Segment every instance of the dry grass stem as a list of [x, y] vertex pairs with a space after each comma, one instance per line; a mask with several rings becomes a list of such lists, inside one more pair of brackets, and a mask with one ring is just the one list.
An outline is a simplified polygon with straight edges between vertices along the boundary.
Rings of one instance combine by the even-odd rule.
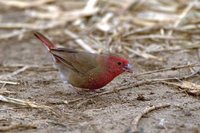
[[[31, 30], [43, 30], [52, 29], [57, 27], [62, 26], [66, 24], [66, 22], [77, 20], [83, 17], [87, 17], [95, 14], [100, 10], [96, 7], [95, 6], [98, 1], [97, 0], [91, 1], [93, 0], [89, 0], [84, 9], [79, 9], [72, 11], [62, 12], [59, 10], [57, 14], [52, 15], [52, 12], [49, 12], [45, 14], [44, 13], [34, 12], [34, 17], [42, 19], [46, 18], [46, 16], [50, 16], [47, 18], [51, 19], [51, 20], [45, 23], [40, 21], [39, 22], [37, 21], [33, 23], [22, 23], [24, 22], [16, 23], [18, 22], [12, 23], [13, 22], [0, 23], [0, 29], [19, 29], [21, 30], [11, 32], [6, 34], [2, 34], [0, 37], [0, 39], [7, 39], [18, 36], [23, 35], [28, 32], [31, 32]], [[41, 0], [36, 1], [33, 3], [20, 1], [14, 0], [10, 1], [0, 1], [2, 3], [8, 6], [15, 6], [21, 8], [28, 8], [41, 5], [46, 3], [56, 1], [54, 0]]]
[[83, 99], [84, 98], [80, 98], [69, 101], [64, 101], [56, 103], [57, 104], [73, 104], [77, 102], [86, 100], [97, 97], [105, 95], [113, 94], [114, 93], [127, 90], [132, 89], [135, 87], [141, 86], [146, 84], [159, 83], [163, 83], [165, 81], [171, 81], [176, 80], [176, 81], [178, 80], [179, 81], [183, 79], [193, 78], [192, 77], [196, 75], [193, 75], [189, 74], [191, 75], [186, 75], [181, 77], [179, 76], [170, 78], [166, 78], [152, 79], [148, 79], [141, 81], [134, 82], [126, 85], [124, 85], [116, 89], [109, 91], [105, 91], [107, 92], [100, 93], [93, 95], [87, 97]]
[[[151, 34], [153, 35], [135, 35], [130, 37], [131, 39], [132, 40], [139, 40], [150, 39], [154, 40], [158, 39], [163, 40], [186, 40], [186, 38], [178, 37], [163, 35], [155, 35]], [[126, 39], [129, 40], [130, 40], [130, 39]]]
[[[23, 29], [21, 30], [14, 30], [13, 32], [2, 34], [0, 36], [0, 40], [3, 40], [6, 39], [4, 40], [9, 39], [16, 37], [20, 37], [22, 36], [27, 32], [29, 31]], [[20, 39], [21, 38], [19, 38], [19, 39]]]
[[42, 6], [42, 5], [50, 2], [54, 2], [56, 0], [36, 0], [32, 2], [26, 1], [12, 0], [7, 1], [9, 0], [1, 0], [0, 3], [6, 6], [16, 7], [19, 8], [23, 8], [21, 9], [26, 8], [35, 7]]
[[[173, 26], [174, 28], [178, 27], [183, 20], [188, 14], [191, 9], [192, 9], [195, 4], [197, 4], [197, 1], [195, 0], [193, 2], [189, 3], [189, 4], [185, 9], [184, 11], [183, 9], [183, 11], [180, 15], [176, 22], [175, 22]], [[173, 31], [170, 31], [168, 35], [172, 35], [173, 33]]]
[[8, 126], [0, 127], [0, 132], [12, 132], [14, 130], [21, 130], [19, 131], [32, 129], [37, 129], [37, 127], [32, 125], [17, 124], [16, 124]]
[[148, 107], [147, 107], [140, 113], [142, 114], [140, 114], [134, 118], [132, 122], [131, 121], [132, 129], [133, 133], [139, 133], [140, 132], [138, 128], [139, 121], [140, 121], [143, 116], [153, 111], [163, 108], [170, 107], [170, 104], [160, 104], [162, 105], [158, 105], [154, 106], [155, 105]]
[[167, 68], [156, 70], [145, 72], [135, 75], [133, 76], [136, 77], [146, 75], [156, 73], [168, 71], [175, 71], [175, 70], [187, 68], [198, 67], [200, 66], [200, 64], [191, 64], [187, 65], [176, 66], [168, 68]]
[[168, 85], [172, 85], [180, 88], [182, 88], [180, 89], [188, 93], [189, 94], [193, 95], [198, 96], [200, 95], [200, 85], [190, 82], [186, 81], [176, 82], [171, 82], [163, 81], [161, 82]]
[[46, 24], [34, 23], [10, 23], [12, 22], [8, 23], [0, 23], [0, 29], [20, 29], [35, 30], [44, 30], [54, 28], [60, 26], [61, 26], [66, 22], [64, 21], [51, 21]]
[[93, 53], [97, 53], [97, 51], [92, 48], [90, 48], [92, 47], [83, 41], [85, 40], [82, 40], [79, 36], [72, 32], [68, 30], [65, 30], [64, 33], [69, 36], [75, 40], [77, 44], [80, 44], [78, 45], [87, 51]]
[[96, 5], [98, 2], [98, 0], [88, 0], [88, 1], [84, 9], [83, 10], [87, 12], [90, 11], [94, 10], [96, 6]]
[[149, 54], [143, 51], [137, 50], [132, 49], [128, 47], [125, 47], [123, 48], [130, 52], [138, 56], [142, 57], [146, 59], [152, 59], [156, 60], [163, 61], [163, 58], [154, 56], [154, 55]]
[[0, 101], [14, 104], [19, 105], [26, 106], [24, 107], [38, 108], [51, 110], [51, 107], [43, 105], [35, 104], [37, 103], [22, 100], [8, 97], [1, 95], [0, 96]]
[[0, 80], [0, 84], [7, 84], [14, 85], [21, 84], [19, 82], [7, 81]]
[[0, 79], [5, 79], [10, 78], [20, 73], [25, 71], [29, 68], [31, 67], [29, 66], [25, 66], [9, 74], [4, 75], [0, 75]]

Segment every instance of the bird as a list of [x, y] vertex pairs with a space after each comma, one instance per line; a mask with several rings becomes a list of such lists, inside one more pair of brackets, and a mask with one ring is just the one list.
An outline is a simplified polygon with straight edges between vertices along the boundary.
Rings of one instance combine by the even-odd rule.
[[103, 87], [113, 80], [114, 78], [123, 73], [126, 72], [132, 73], [132, 66], [127, 59], [118, 55], [114, 53], [106, 53], [102, 54], [92, 53], [65, 48], [60, 48], [51, 41], [46, 37], [40, 33], [38, 32], [34, 32], [34, 36], [42, 42], [52, 56], [54, 64], [59, 71], [61, 75], [62, 80], [66, 83], [70, 84], [74, 87], [80, 88], [84, 90], [88, 90], [92, 91]]

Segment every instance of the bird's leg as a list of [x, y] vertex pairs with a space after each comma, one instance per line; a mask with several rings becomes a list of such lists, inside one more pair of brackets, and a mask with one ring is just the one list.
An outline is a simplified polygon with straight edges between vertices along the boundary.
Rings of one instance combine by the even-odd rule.
[[100, 88], [102, 89], [93, 90], [93, 92], [100, 93], [105, 92], [105, 89]]
[[75, 87], [73, 87], [76, 91], [77, 94], [82, 95], [86, 95], [91, 94], [87, 92], [91, 92], [91, 90], [87, 89], [83, 89]]

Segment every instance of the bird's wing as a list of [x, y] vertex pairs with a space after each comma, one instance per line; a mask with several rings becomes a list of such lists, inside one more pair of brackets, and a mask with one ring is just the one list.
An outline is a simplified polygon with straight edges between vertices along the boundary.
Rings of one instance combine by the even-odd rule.
[[51, 49], [50, 51], [54, 56], [57, 59], [61, 62], [68, 68], [76, 72], [84, 74], [85, 73], [96, 67], [97, 67], [98, 63], [97, 62], [97, 56], [99, 55], [95, 54], [89, 53], [77, 51], [64, 48], [59, 48], [55, 49]]

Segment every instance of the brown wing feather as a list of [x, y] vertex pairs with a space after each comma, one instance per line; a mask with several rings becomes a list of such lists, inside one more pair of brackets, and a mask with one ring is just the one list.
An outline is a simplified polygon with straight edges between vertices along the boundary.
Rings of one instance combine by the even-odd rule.
[[67, 67], [72, 70], [76, 72], [83, 73], [83, 74], [96, 67], [97, 67], [97, 56], [99, 55], [95, 54], [89, 53], [77, 51], [64, 48], [59, 48], [55, 49], [51, 49], [50, 52]]

